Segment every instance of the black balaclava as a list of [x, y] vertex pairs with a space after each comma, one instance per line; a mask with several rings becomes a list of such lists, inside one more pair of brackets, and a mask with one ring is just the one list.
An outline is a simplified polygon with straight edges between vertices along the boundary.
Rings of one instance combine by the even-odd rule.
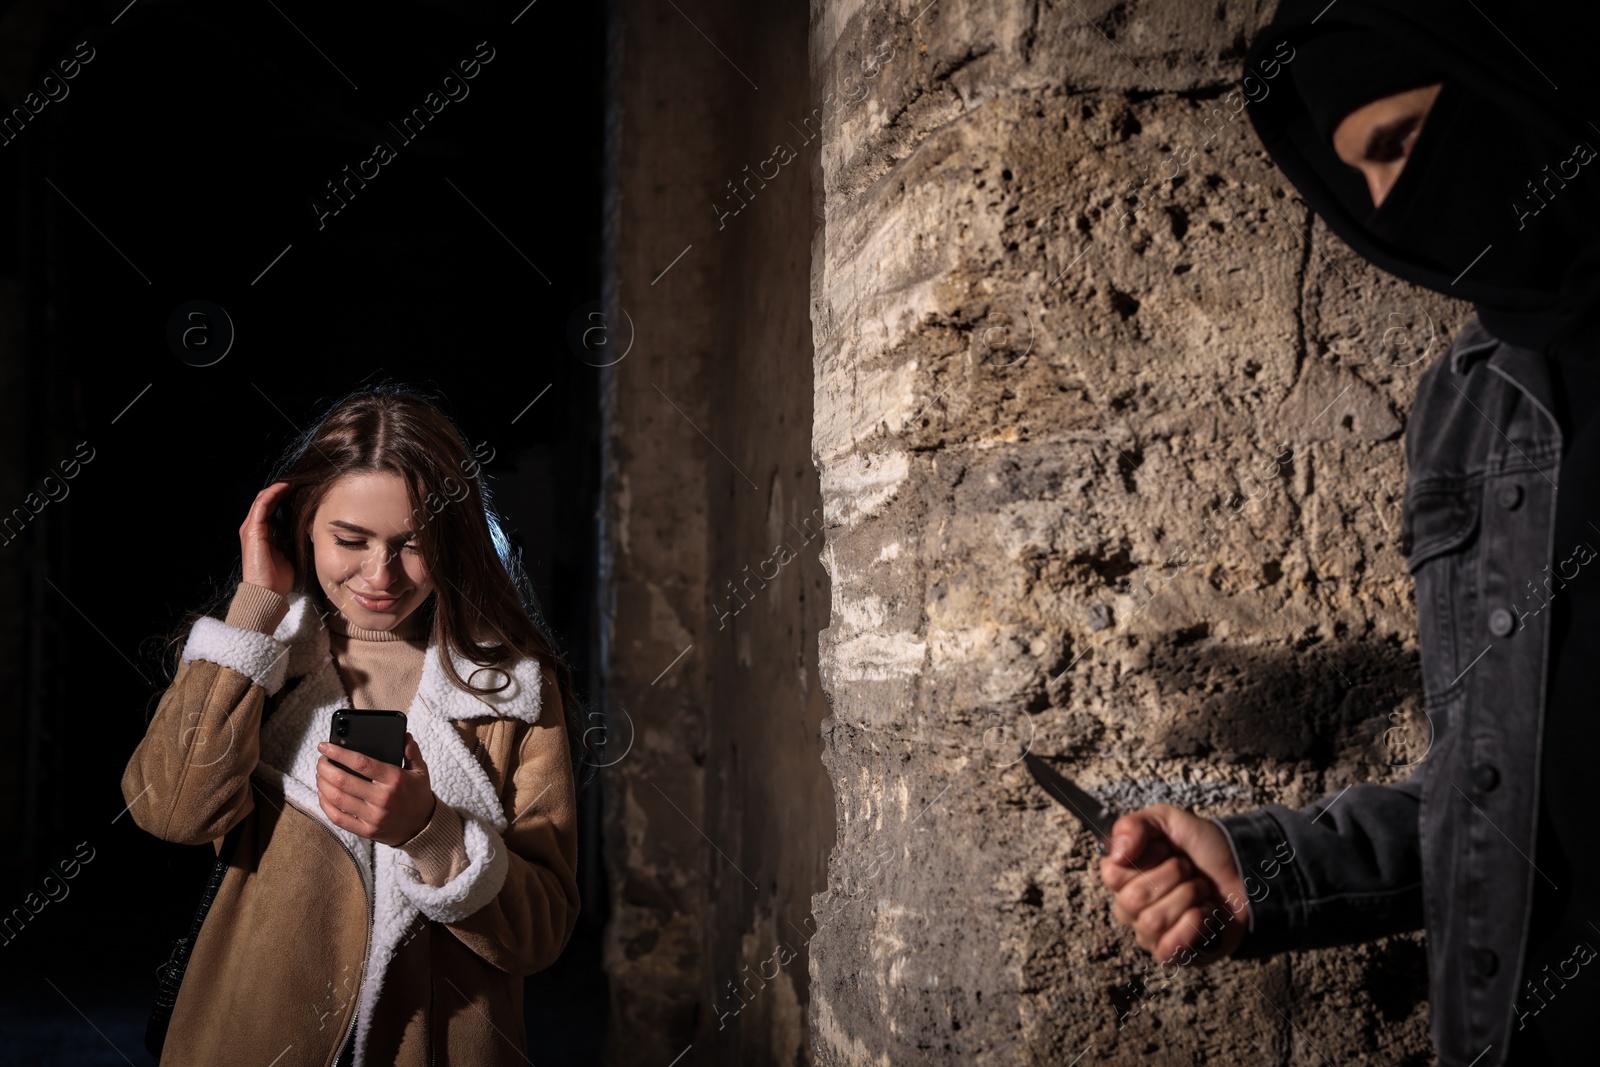
[[1377, 98], [1442, 80], [1442, 73], [1426, 61], [1372, 30], [1333, 26], [1296, 44], [1290, 71], [1314, 127], [1324, 139], [1330, 139], [1339, 121], [1351, 111]]
[[[1600, 86], [1593, 59], [1581, 55], [1600, 29], [1595, 5], [1546, 5], [1481, 1], [1476, 8], [1445, 0], [1284, 0], [1271, 23], [1258, 35], [1245, 62], [1248, 72], [1293, 48], [1286, 66], [1292, 75], [1249, 104], [1251, 120], [1274, 161], [1331, 229], [1373, 264], [1417, 284], [1474, 303], [1485, 327], [1504, 341], [1560, 356], [1580, 346], [1600, 363], [1600, 131], [1588, 119], [1600, 119]], [[1330, 133], [1344, 115], [1374, 98], [1442, 82], [1405, 165], [1380, 208], [1374, 209], [1362, 174], [1338, 159]]]

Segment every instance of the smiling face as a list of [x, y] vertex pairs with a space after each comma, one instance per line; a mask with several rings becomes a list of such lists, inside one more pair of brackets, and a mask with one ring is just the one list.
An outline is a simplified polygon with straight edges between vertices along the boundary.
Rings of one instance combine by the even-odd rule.
[[1375, 99], [1346, 115], [1332, 132], [1333, 147], [1341, 160], [1363, 173], [1375, 208], [1379, 206], [1393, 186], [1412, 151], [1425, 117], [1442, 87], [1441, 82]]
[[411, 525], [411, 506], [402, 477], [389, 471], [346, 474], [332, 483], [313, 517], [309, 531], [319, 584], [332, 605], [353, 624], [364, 629], [386, 631], [396, 628], [434, 591]]

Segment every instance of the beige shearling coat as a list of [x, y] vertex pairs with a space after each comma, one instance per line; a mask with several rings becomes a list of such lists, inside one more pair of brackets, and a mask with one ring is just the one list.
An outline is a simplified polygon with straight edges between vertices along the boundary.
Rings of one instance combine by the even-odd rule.
[[[443, 673], [440, 648], [430, 640], [407, 725], [421, 749], [434, 793], [460, 815], [468, 864], [441, 886], [424, 882], [404, 851], [353, 834], [328, 822], [317, 800], [315, 765], [334, 710], [351, 706], [333, 662], [327, 631], [307, 595], [298, 592], [272, 635], [203, 617], [190, 630], [177, 671], [126, 768], [121, 786], [136, 824], [164, 841], [217, 845], [232, 826], [244, 821], [232, 863], [197, 938], [173, 1014], [161, 1061], [163, 1067], [213, 1067], [218, 1064], [332, 1067], [346, 1041], [354, 1040], [354, 1067], [523, 1064], [529, 1060], [522, 1010], [523, 978], [551, 965], [565, 946], [578, 916], [576, 804], [563, 712], [552, 672], [531, 658], [513, 665], [508, 690], [482, 699], [450, 683]], [[504, 678], [457, 657], [459, 675], [491, 686]]]

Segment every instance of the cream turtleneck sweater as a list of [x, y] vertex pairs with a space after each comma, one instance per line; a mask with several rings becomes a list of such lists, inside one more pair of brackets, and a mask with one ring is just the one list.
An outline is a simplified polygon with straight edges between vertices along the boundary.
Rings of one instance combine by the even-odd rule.
[[[335, 610], [324, 616], [331, 652], [352, 708], [364, 710], [409, 710], [418, 688], [429, 637], [422, 609], [417, 609], [390, 632], [361, 629]], [[411, 839], [399, 846], [410, 856], [420, 877], [430, 885], [442, 886], [468, 865], [460, 814], [448, 804], [436, 803], [431, 821]], [[229, 625], [273, 634], [289, 610], [289, 599], [263, 587], [241, 581], [224, 621]]]

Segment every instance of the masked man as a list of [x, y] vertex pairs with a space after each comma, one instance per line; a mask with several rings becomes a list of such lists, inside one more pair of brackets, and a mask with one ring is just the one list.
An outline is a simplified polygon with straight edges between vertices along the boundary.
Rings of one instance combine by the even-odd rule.
[[[1477, 314], [1421, 377], [1406, 431], [1402, 548], [1415, 583], [1422, 682], [1431, 741], [1410, 779], [1390, 785], [1358, 784], [1297, 811], [1279, 804], [1210, 821], [1164, 805], [1121, 818], [1100, 874], [1114, 895], [1113, 912], [1158, 959], [1207, 962], [1358, 942], [1417, 928], [1426, 929], [1433, 1042], [1445, 1067], [1593, 1063], [1600, 1026], [1600, 872], [1582, 790], [1600, 739], [1600, 337], [1600, 68], [1597, 5], [1511, 4], [1489, 0], [1285, 0], [1250, 49], [1246, 70], [1275, 54], [1293, 73], [1249, 107], [1252, 121], [1271, 158], [1333, 232], [1374, 265], [1415, 284], [1472, 302]], [[1205, 925], [1221, 901], [1229, 922]], [[1252, 872], [1275, 870], [1269, 893]]]

